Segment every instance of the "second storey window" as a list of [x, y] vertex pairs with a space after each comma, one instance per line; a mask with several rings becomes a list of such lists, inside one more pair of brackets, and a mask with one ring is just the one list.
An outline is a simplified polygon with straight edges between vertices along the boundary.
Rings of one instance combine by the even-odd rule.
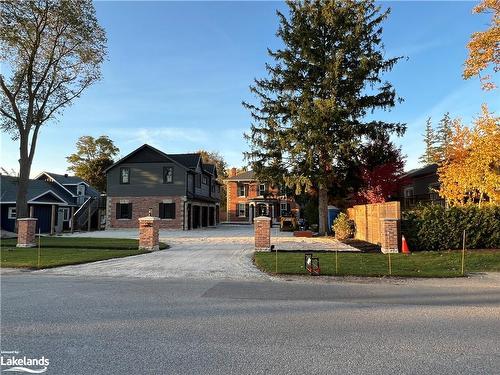
[[208, 180], [207, 176], [203, 176], [202, 180], [203, 184], [207, 185], [208, 184]]
[[173, 167], [164, 167], [163, 170], [163, 183], [172, 183], [173, 181]]
[[120, 184], [129, 184], [130, 182], [130, 168], [120, 168]]
[[240, 197], [244, 197], [246, 196], [246, 192], [245, 185], [243, 184], [239, 184], [238, 187], [238, 196]]
[[130, 203], [117, 203], [116, 206], [116, 219], [131, 219], [132, 217], [132, 204]]
[[159, 206], [159, 215], [161, 219], [175, 219], [175, 203], [160, 203]]
[[12, 220], [17, 218], [16, 209], [16, 207], [9, 207], [8, 210], [8, 219], [11, 219]]
[[264, 184], [259, 184], [259, 195], [262, 196], [266, 193], [266, 185]]

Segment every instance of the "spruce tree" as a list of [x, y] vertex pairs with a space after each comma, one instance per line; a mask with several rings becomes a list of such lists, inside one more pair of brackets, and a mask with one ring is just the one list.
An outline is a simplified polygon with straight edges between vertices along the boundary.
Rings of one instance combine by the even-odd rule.
[[437, 145], [435, 149], [436, 158], [436, 162], [439, 163], [443, 162], [446, 158], [446, 150], [448, 150], [453, 132], [452, 128], [453, 122], [448, 111], [443, 116], [443, 118], [439, 121], [436, 133], [436, 143]]
[[426, 122], [425, 134], [424, 135], [425, 150], [424, 154], [420, 156], [419, 160], [424, 166], [436, 163], [439, 161], [437, 157], [436, 151], [437, 143], [436, 135], [432, 126], [432, 122], [430, 116]]
[[318, 192], [319, 212], [319, 232], [325, 233], [327, 220], [328, 188], [346, 180], [340, 174], [348, 170], [348, 166], [356, 164], [357, 156], [367, 140], [395, 132], [401, 136], [406, 128], [404, 124], [386, 122], [367, 118], [367, 114], [379, 109], [387, 109], [393, 107], [398, 99], [391, 83], [382, 80], [382, 74], [391, 70], [401, 57], [385, 58], [382, 40], [382, 23], [389, 14], [389, 9], [383, 11], [372, 1], [291, 1], [287, 2], [289, 9], [288, 17], [277, 11], [280, 23], [277, 35], [283, 42], [283, 48], [267, 51], [274, 62], [265, 66], [269, 77], [256, 80], [251, 89], [259, 103], [243, 103], [250, 111], [254, 120], [247, 138], [251, 148], [246, 156], [259, 177], [273, 180], [281, 178], [291, 187], [295, 187], [297, 191], [314, 190]]

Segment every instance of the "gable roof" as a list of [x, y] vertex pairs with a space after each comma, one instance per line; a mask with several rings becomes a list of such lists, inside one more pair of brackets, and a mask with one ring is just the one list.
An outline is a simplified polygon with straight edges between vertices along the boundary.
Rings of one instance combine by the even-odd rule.
[[235, 176], [230, 177], [225, 180], [229, 181], [254, 181], [256, 180], [255, 175], [255, 173], [251, 170], [247, 171], [244, 171], [239, 173]]
[[59, 183], [63, 185], [76, 185], [82, 183], [83, 183], [88, 186], [89, 186], [89, 184], [81, 178], [76, 176], [69, 176], [68, 174], [60, 175], [62, 174], [57, 174], [50, 172], [43, 172], [51, 177]]
[[[105, 170], [105, 173], [112, 169], [118, 165], [123, 163], [127, 160], [131, 158], [141, 151], [145, 150], [151, 152], [164, 159], [162, 161], [172, 162], [184, 168], [190, 169], [188, 167], [174, 158], [175, 156], [182, 155], [190, 155], [188, 154], [178, 154], [168, 155], [152, 146], [148, 145], [149, 144], [144, 144], [138, 148], [116, 162]], [[158, 158], [158, 162], [162, 160]]]
[[[64, 189], [58, 185], [44, 180], [30, 179], [28, 183], [27, 198], [28, 201], [32, 201], [36, 199], [38, 203], [44, 202], [41, 198], [45, 195], [55, 196], [65, 203], [71, 205], [73, 201], [72, 196]], [[18, 186], [18, 178], [10, 176], [0, 175], [0, 202], [4, 203], [11, 202], [16, 202]], [[46, 202], [49, 203], [54, 202], [53, 198], [52, 198]]]
[[184, 154], [167, 154], [170, 158], [176, 161], [180, 164], [181, 164], [187, 168], [195, 170], [201, 161], [201, 155], [198, 153], [186, 153]]

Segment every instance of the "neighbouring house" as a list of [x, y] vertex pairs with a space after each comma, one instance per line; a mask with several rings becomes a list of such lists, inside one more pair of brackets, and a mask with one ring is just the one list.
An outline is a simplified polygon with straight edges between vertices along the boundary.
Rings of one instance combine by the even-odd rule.
[[150, 215], [160, 217], [160, 227], [166, 229], [180, 229], [187, 230], [206, 227], [214, 227], [219, 221], [220, 185], [217, 180], [217, 169], [215, 165], [203, 163], [199, 153], [176, 154], [167, 154], [149, 145], [145, 144], [118, 161], [106, 170], [107, 178], [107, 228], [138, 228], [138, 218]]
[[404, 174], [400, 179], [401, 183], [400, 198], [402, 208], [405, 209], [411, 208], [420, 203], [431, 203], [444, 204], [444, 200], [440, 197], [438, 193], [440, 185], [437, 173], [438, 168], [437, 164], [431, 164], [421, 168], [412, 170]]
[[[30, 217], [37, 218], [37, 232], [54, 234], [67, 230], [73, 230], [98, 228], [100, 223], [100, 193], [79, 177], [57, 174], [49, 172], [42, 172], [35, 178], [29, 180], [27, 192], [28, 209]], [[16, 227], [16, 200], [18, 188], [18, 177], [0, 175], [0, 185], [1, 195], [0, 199], [1, 213], [1, 228], [7, 231], [14, 232]]]
[[287, 195], [280, 191], [279, 187], [263, 182], [257, 180], [253, 171], [245, 171], [238, 173], [235, 167], [230, 170], [230, 176], [225, 180], [227, 195], [227, 221], [231, 223], [252, 223], [254, 218], [258, 216], [267, 216], [271, 218], [273, 223], [279, 223], [281, 216], [298, 216], [299, 212], [299, 207], [291, 196]]

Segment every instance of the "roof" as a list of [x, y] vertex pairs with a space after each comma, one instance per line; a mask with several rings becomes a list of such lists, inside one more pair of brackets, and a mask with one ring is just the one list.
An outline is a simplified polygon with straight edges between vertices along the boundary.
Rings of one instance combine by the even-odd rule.
[[198, 153], [187, 153], [183, 154], [166, 154], [167, 156], [175, 161], [180, 164], [190, 169], [196, 169], [201, 158], [201, 155]]
[[251, 170], [249, 171], [244, 171], [239, 173], [235, 176], [230, 177], [225, 180], [232, 181], [252, 181], [256, 180], [255, 175], [255, 173]]
[[[55, 195], [63, 200], [68, 204], [72, 204], [73, 199], [69, 193], [56, 184], [47, 181], [35, 179], [30, 179], [28, 184], [27, 199], [29, 201], [40, 197], [37, 201], [38, 202], [44, 202], [41, 196], [47, 194], [52, 197], [46, 201], [48, 202], [54, 202], [53, 196]], [[10, 176], [0, 175], [0, 192], [1, 190], [0, 202], [4, 203], [7, 202], [16, 202], [18, 186], [18, 178]]]
[[436, 164], [431, 164], [422, 168], [414, 169], [407, 172], [401, 177], [405, 178], [414, 178], [437, 173], [438, 165]]
[[215, 176], [216, 172], [216, 165], [212, 164], [203, 163], [202, 166], [204, 171], [205, 171], [213, 176]]
[[88, 183], [81, 178], [76, 176], [70, 176], [66, 174], [65, 175], [57, 174], [50, 172], [42, 172], [45, 173], [61, 184], [64, 185], [76, 185], [82, 183], [86, 183], [84, 184], [89, 185]]

